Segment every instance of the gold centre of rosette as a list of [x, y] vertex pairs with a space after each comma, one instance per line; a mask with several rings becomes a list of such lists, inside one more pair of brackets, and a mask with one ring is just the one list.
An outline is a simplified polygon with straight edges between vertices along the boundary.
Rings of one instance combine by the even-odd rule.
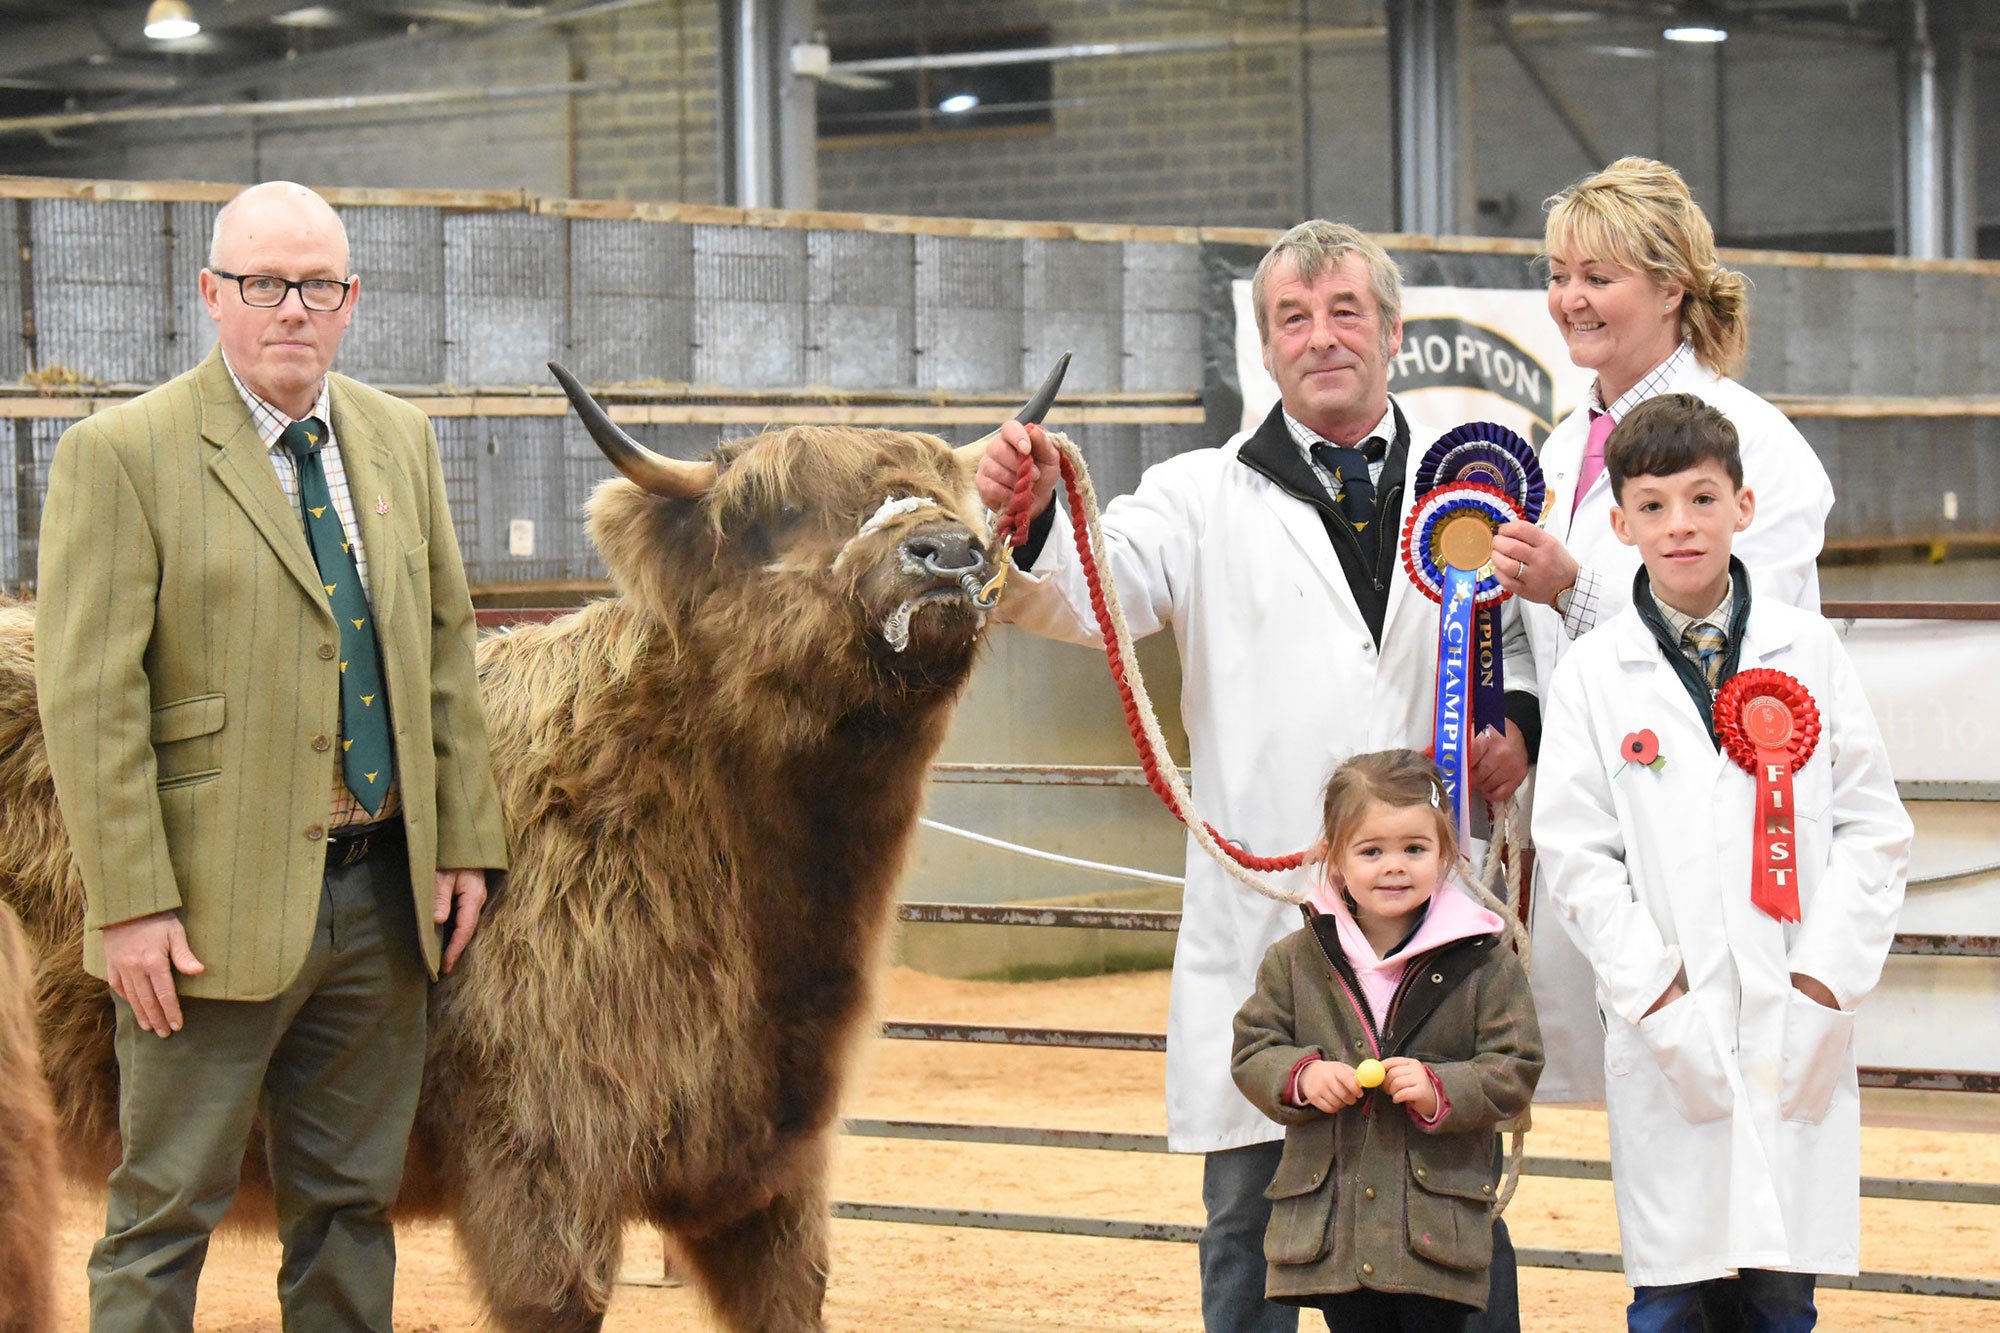
[[1490, 563], [1493, 543], [1493, 530], [1486, 516], [1475, 513], [1460, 513], [1443, 520], [1435, 530], [1432, 543], [1435, 556], [1442, 565], [1466, 571], [1478, 571]]

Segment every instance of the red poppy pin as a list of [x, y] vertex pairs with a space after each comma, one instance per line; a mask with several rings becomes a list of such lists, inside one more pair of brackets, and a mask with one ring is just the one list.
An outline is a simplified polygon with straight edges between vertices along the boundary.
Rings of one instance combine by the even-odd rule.
[[1621, 743], [1619, 755], [1627, 764], [1639, 764], [1658, 772], [1664, 768], [1666, 761], [1659, 753], [1658, 737], [1648, 728], [1627, 735]]

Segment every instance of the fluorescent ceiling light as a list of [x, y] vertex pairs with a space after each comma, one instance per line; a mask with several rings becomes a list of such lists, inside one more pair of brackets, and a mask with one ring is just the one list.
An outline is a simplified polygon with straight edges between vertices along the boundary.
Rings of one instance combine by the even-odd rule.
[[341, 21], [340, 15], [326, 5], [309, 5], [272, 16], [271, 22], [276, 25], [295, 28], [324, 29], [338, 26]]
[[147, 38], [158, 41], [176, 40], [196, 36], [201, 30], [200, 25], [195, 19], [187, 0], [153, 0], [146, 12], [144, 33]]
[[979, 105], [980, 100], [977, 95], [969, 93], [958, 93], [944, 98], [939, 104], [939, 111], [949, 114], [958, 114], [968, 112]]
[[1725, 41], [1728, 35], [1725, 29], [1701, 24], [1671, 26], [1664, 29], [1663, 35], [1667, 40], [1691, 43], [1719, 43]]

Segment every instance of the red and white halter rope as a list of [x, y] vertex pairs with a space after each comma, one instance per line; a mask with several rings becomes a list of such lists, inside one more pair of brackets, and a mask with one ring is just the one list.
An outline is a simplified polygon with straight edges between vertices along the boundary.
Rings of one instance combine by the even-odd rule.
[[[1047, 432], [1056, 447], [1078, 554], [1087, 582], [1093, 611], [1103, 636], [1106, 657], [1148, 785], [1204, 849], [1232, 877], [1266, 898], [1295, 905], [1304, 901], [1307, 893], [1282, 890], [1256, 872], [1287, 871], [1318, 862], [1319, 848], [1279, 857], [1257, 857], [1234, 846], [1198, 815], [1177, 766], [1163, 760], [1168, 748], [1132, 649], [1132, 638], [1114, 586], [1102, 577], [1104, 541], [1097, 502], [1081, 452], [1065, 435]], [[1457, 882], [1503, 921], [1508, 942], [1514, 946], [1525, 970], [1531, 963], [1530, 941], [1518, 911], [1505, 900], [1504, 852], [1513, 851], [1513, 864], [1521, 864], [1524, 814], [1519, 793], [1498, 811], [1487, 854], [1477, 876], [1460, 875]], [[995, 540], [1011, 549], [1026, 541], [1035, 473], [1032, 456], [1023, 455], [1010, 501], [997, 522]], [[1493, 1202], [1496, 1216], [1507, 1205], [1518, 1182], [1524, 1150], [1525, 1115], [1512, 1126], [1507, 1177]]]

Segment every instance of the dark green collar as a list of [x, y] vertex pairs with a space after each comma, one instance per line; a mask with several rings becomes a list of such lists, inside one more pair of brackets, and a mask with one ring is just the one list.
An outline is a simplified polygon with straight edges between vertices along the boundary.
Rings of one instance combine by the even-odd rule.
[[[1647, 571], [1643, 565], [1636, 571], [1632, 593], [1633, 605], [1694, 703], [1713, 744], [1720, 748], [1713, 721], [1713, 694], [1703, 673], [1687, 656], [1654, 599]], [[1751, 607], [1751, 589], [1745, 566], [1732, 554], [1729, 565], [1735, 601], [1727, 631], [1728, 640], [1720, 682], [1726, 683], [1738, 670], [1744, 636]]]

